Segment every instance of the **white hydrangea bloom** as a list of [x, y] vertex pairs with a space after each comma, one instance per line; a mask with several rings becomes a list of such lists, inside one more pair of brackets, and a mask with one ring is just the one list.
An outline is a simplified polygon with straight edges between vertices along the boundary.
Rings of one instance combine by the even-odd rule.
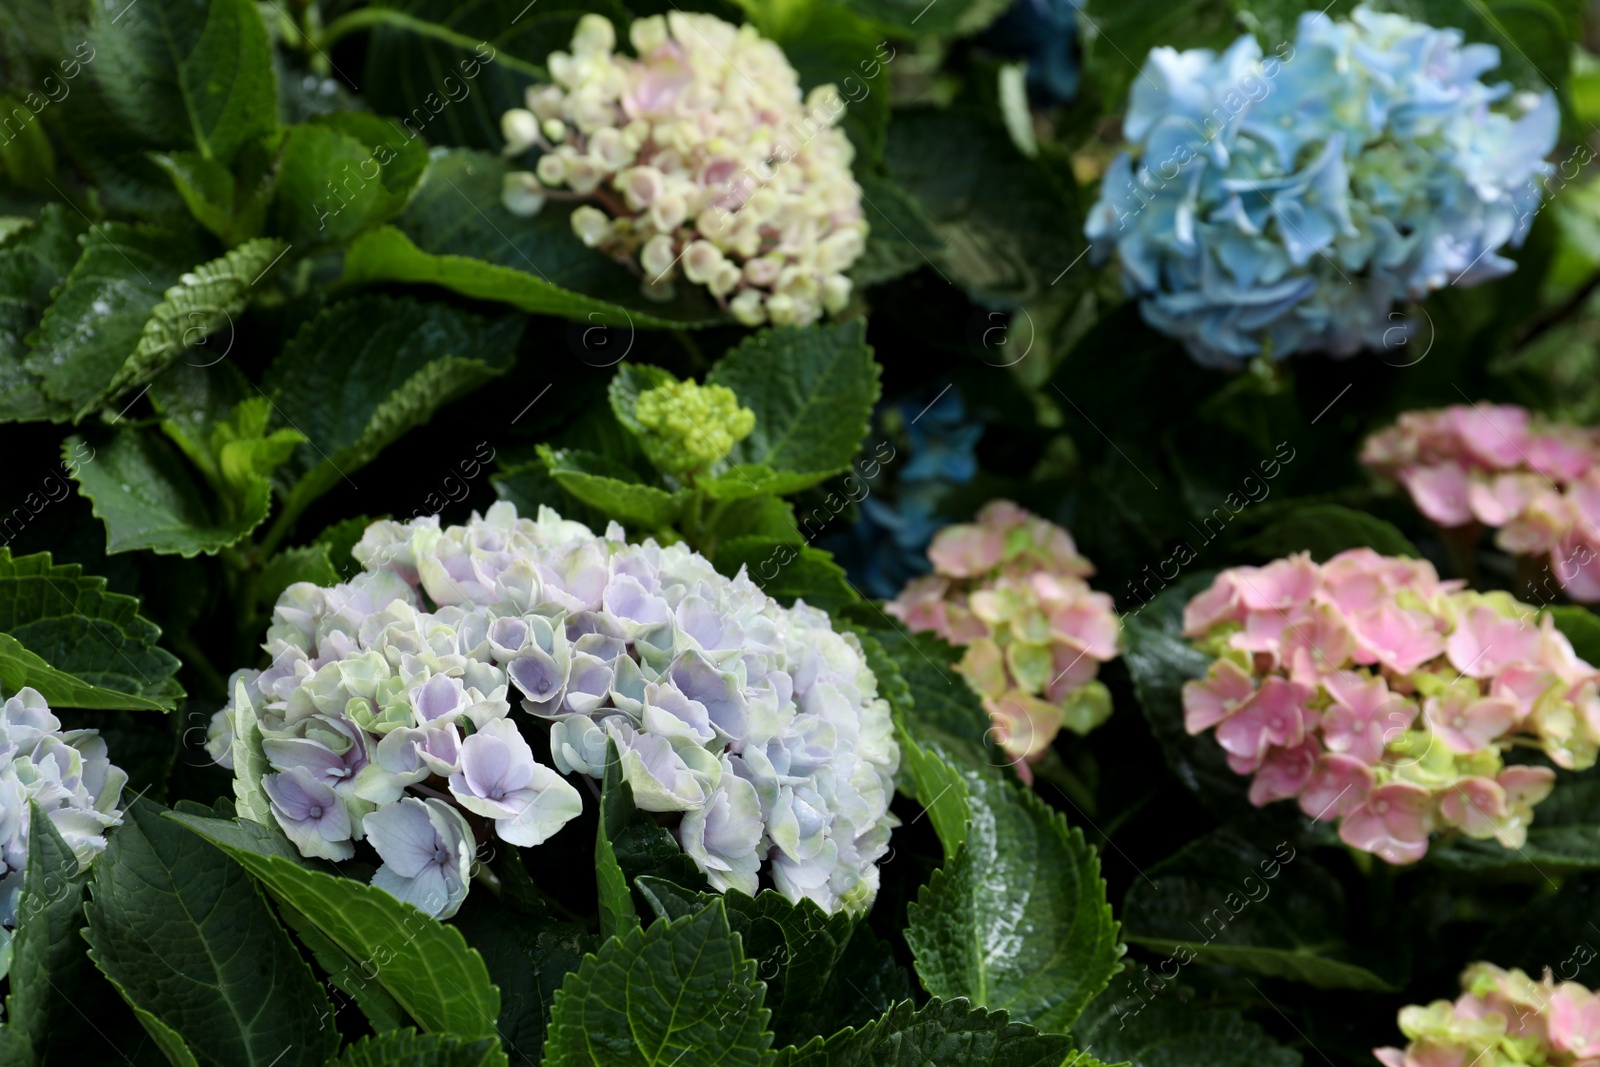
[[106, 847], [105, 829], [121, 823], [120, 797], [128, 776], [109, 761], [105, 741], [92, 729], [64, 730], [39, 691], [23, 687], [0, 707], [0, 926], [15, 928], [28, 853], [30, 802], [39, 804], [73, 852], [81, 871]]
[[573, 210], [570, 224], [580, 240], [642, 270], [647, 294], [669, 297], [677, 275], [704, 287], [743, 324], [805, 324], [847, 305], [851, 283], [844, 273], [862, 253], [868, 229], [860, 208], [862, 193], [850, 170], [854, 149], [839, 127], [845, 103], [832, 85], [802, 95], [797, 74], [779, 47], [749, 26], [736, 27], [711, 15], [677, 12], [635, 20], [629, 33], [634, 55], [618, 54], [613, 24], [595, 13], [579, 19], [570, 52], [552, 52], [547, 62], [554, 84], [529, 88], [526, 109], [512, 109], [501, 120], [508, 154], [541, 149], [534, 173], [512, 172], [505, 179], [503, 202], [513, 212], [530, 215], [542, 209], [549, 190], [593, 200]]
[[[602, 537], [543, 508], [535, 521], [502, 502], [463, 526], [441, 528], [437, 518], [373, 523], [354, 552], [365, 573], [333, 589], [293, 586], [280, 599], [266, 647], [273, 665], [246, 678], [263, 734], [273, 814], [305, 854], [350, 853], [375, 816], [418, 792], [437, 804], [447, 798], [512, 845], [538, 845], [580, 812], [579, 794], [554, 771], [535, 762], [526, 734], [547, 719], [552, 759], [560, 773], [602, 777], [611, 742], [640, 809], [679, 814], [677, 838], [715, 887], [756, 893], [763, 875], [792, 901], [807, 896], [831, 911], [864, 908], [872, 899], [894, 819], [888, 810], [898, 758], [888, 709], [853, 635], [834, 633], [826, 615], [802, 603], [782, 609], [743, 574], [729, 580], [684, 545], [628, 544], [614, 523]], [[384, 817], [378, 825], [421, 824], [421, 811]], [[218, 713], [214, 736], [232, 735], [231, 706]], [[513, 702], [528, 715], [509, 718]]]

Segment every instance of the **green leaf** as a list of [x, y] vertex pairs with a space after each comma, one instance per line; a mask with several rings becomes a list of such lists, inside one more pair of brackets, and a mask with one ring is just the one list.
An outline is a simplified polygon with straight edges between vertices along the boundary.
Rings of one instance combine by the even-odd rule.
[[954, 860], [965, 842], [972, 813], [968, 787], [954, 761], [946, 755], [943, 746], [934, 741], [924, 745], [915, 740], [903, 726], [903, 716], [897, 716], [897, 739], [901, 747], [903, 765], [910, 779], [913, 798], [923, 807], [940, 841], [946, 863]]
[[6, 1022], [0, 1048], [21, 1059], [7, 1061], [20, 1065], [46, 1062], [54, 1051], [63, 1062], [77, 1015], [73, 1008], [85, 958], [78, 931], [82, 922], [84, 890], [89, 871], [80, 872], [76, 857], [37, 803], [30, 803], [27, 866], [18, 905], [18, 920], [11, 944], [10, 991], [6, 1001]]
[[870, 604], [852, 611], [851, 618], [891, 629], [872, 629], [872, 633], [883, 653], [894, 665], [905, 688], [901, 701], [909, 701], [909, 706], [896, 706], [899, 722], [907, 734], [923, 746], [934, 745], [960, 768], [998, 769], [1012, 762], [993, 742], [992, 722], [979, 699], [955, 667], [961, 657], [959, 650], [930, 633], [908, 633]]
[[519, 514], [530, 517], [536, 516], [541, 505], [550, 507], [564, 518], [582, 522], [594, 529], [603, 529], [608, 519], [606, 515], [577, 500], [553, 478], [545, 461], [537, 459], [504, 467], [489, 478], [499, 499], [510, 501], [517, 507]]
[[235, 317], [243, 311], [252, 287], [268, 273], [288, 247], [277, 238], [259, 238], [246, 243], [180, 277], [179, 283], [166, 291], [147, 319], [135, 350], [103, 392], [109, 398], [152, 379], [192, 346], [207, 344], [207, 339], [226, 325], [229, 349], [234, 341]]
[[966, 997], [984, 1008], [1009, 1010], [1013, 1018], [1050, 1032], [1064, 1033], [1119, 969], [1122, 952], [1096, 854], [1078, 830], [1034, 794], [991, 771], [969, 770], [962, 773], [974, 814], [956, 858], [935, 874], [908, 909], [909, 925], [905, 935], [923, 986], [931, 995], [947, 999]]
[[1203, 1007], [1166, 992], [1146, 1000], [1142, 995], [1113, 1000], [1110, 990], [1087, 1009], [1073, 1033], [1080, 1043], [1108, 1063], [1126, 1063], [1130, 1067], [1303, 1067], [1301, 1054], [1280, 1044], [1259, 1027], [1232, 1011]]
[[[266, 518], [270, 505], [270, 485], [262, 478], [249, 488], [235, 507], [227, 508], [210, 487], [198, 481], [178, 450], [168, 441], [150, 430], [121, 428], [107, 437], [96, 436], [93, 462], [79, 465], [76, 476], [81, 493], [93, 503], [93, 513], [106, 524], [108, 554], [141, 549], [187, 557], [214, 553], [243, 539]], [[67, 450], [83, 447], [84, 439], [74, 435], [63, 444]]]
[[469, 1039], [493, 1037], [501, 1000], [481, 957], [467, 946], [460, 932], [376, 887], [352, 879], [309, 869], [281, 856], [259, 854], [230, 840], [207, 820], [179, 813], [173, 818], [232, 857], [279, 899], [297, 910], [342, 951], [359, 962], [423, 1029]]
[[503, 148], [499, 119], [509, 108], [525, 106], [525, 91], [530, 84], [549, 82], [542, 66], [551, 50], [568, 50], [577, 17], [588, 10], [607, 16], [623, 37], [633, 15], [612, 0], [541, 0], [536, 8], [526, 9], [527, 0], [490, 0], [465, 6], [448, 0], [391, 0], [381, 7], [360, 12], [372, 26], [363, 86], [374, 110], [400, 117], [407, 131], [426, 138], [428, 143], [495, 150]]
[[257, 606], [269, 612], [284, 591], [292, 584], [306, 582], [325, 587], [337, 584], [340, 578], [329, 556], [329, 546], [324, 543], [315, 543], [306, 546], [284, 549], [275, 554], [263, 565], [257, 581]]
[[[797, 905], [770, 888], [753, 897], [733, 889], [721, 895], [732, 931], [739, 936], [744, 956], [756, 963], [756, 974], [766, 984], [766, 1007], [772, 1012], [771, 1027], [779, 1044], [786, 1044], [812, 1036], [804, 1026], [825, 998], [829, 979], [848, 951], [856, 923], [847, 911], [830, 915], [813, 901], [803, 897]], [[646, 876], [638, 879], [636, 885], [662, 919], [674, 919], [700, 910], [718, 899], [716, 894], [689, 891], [662, 879]]]
[[882, 283], [934, 264], [946, 250], [943, 240], [914, 198], [886, 177], [868, 172], [856, 175], [863, 192], [864, 214], [871, 228], [864, 253], [848, 272], [855, 285], [863, 288]]
[[879, 395], [879, 369], [864, 338], [864, 324], [859, 320], [840, 324], [764, 329], [747, 338], [716, 364], [706, 381], [731, 388], [756, 416], [755, 430], [729, 453], [729, 463], [763, 465], [790, 476], [781, 486], [766, 490], [784, 494], [812, 485], [848, 468], [866, 434], [871, 413]]
[[670, 832], [634, 806], [631, 786], [623, 777], [615, 740], [607, 740], [607, 760], [602, 781], [601, 817], [596, 832], [596, 874], [599, 896], [600, 928], [603, 937], [619, 936], [639, 926], [638, 912], [630, 888], [640, 876], [653, 876], [695, 891], [706, 886], [705, 878], [691, 858], [684, 854]]
[[60, 204], [48, 204], [35, 222], [8, 233], [0, 243], [0, 421], [67, 418], [72, 412], [45, 395], [39, 376], [25, 368], [26, 338], [37, 329], [51, 299], [51, 292], [63, 282], [80, 255], [78, 236], [84, 231], [80, 217]]
[[369, 114], [346, 111], [323, 115], [285, 130], [272, 213], [275, 228], [297, 245], [308, 247], [342, 244], [401, 212], [427, 166], [427, 150], [396, 124]]
[[761, 537], [800, 546], [807, 540], [799, 530], [792, 505], [778, 496], [763, 493], [724, 502], [707, 523], [706, 537], [716, 544], [742, 536]]
[[1246, 548], [1266, 557], [1279, 558], [1301, 551], [1309, 551], [1313, 559], [1320, 563], [1345, 550], [1361, 547], [1371, 548], [1381, 554], [1420, 558], [1420, 553], [1398, 529], [1384, 520], [1354, 509], [1332, 504], [1314, 504], [1296, 508], [1285, 517], [1276, 521], [1246, 543]]
[[850, 6], [863, 15], [893, 29], [898, 36], [947, 35], [968, 35], [982, 30], [1005, 10], [1007, 4], [998, 0], [959, 0], [953, 3], [918, 4], [913, 0], [850, 0]]
[[627, 525], [642, 528], [646, 533], [674, 523], [691, 495], [686, 491], [672, 492], [643, 483], [631, 469], [602, 455], [571, 449], [554, 450], [541, 444], [539, 453], [554, 481], [574, 497], [609, 517]]
[[[47, 196], [56, 171], [55, 152], [42, 124], [31, 114], [32, 108], [24, 110], [23, 102], [9, 95], [0, 95], [0, 114], [6, 117], [5, 141], [0, 142], [0, 170], [15, 187]], [[19, 113], [25, 117], [20, 129], [13, 132], [13, 126]]]
[[368, 1036], [346, 1047], [337, 1059], [329, 1063], [328, 1067], [500, 1067], [508, 1062], [496, 1038], [465, 1040], [449, 1035], [419, 1034], [409, 1029]]
[[510, 369], [525, 320], [515, 315], [489, 319], [440, 304], [371, 296], [333, 304], [302, 328], [268, 369], [265, 385], [286, 420], [308, 439], [293, 463], [301, 475], [284, 506], [294, 514], [342, 480], [353, 486], [350, 477], [402, 434], [429, 421], [438, 408]]
[[732, 576], [745, 566], [750, 579], [785, 606], [791, 606], [798, 597], [808, 604], [832, 612], [846, 605], [860, 602], [861, 598], [829, 553], [806, 545], [796, 545], [791, 538], [763, 536], [740, 536], [723, 543], [716, 552], [715, 565], [724, 574]]
[[11, 635], [0, 633], [0, 681], [7, 692], [13, 693], [26, 686], [39, 691], [52, 707], [76, 708], [98, 710], [118, 710], [163, 711], [167, 709], [158, 701], [93, 685], [53, 668], [43, 659], [30, 651]]
[[817, 1037], [800, 1048], [780, 1049], [773, 1067], [921, 1067], [932, 1064], [959, 1064], [963, 1067], [1060, 1067], [1069, 1062], [1074, 1067], [1104, 1067], [1097, 1058], [1074, 1055], [1071, 1037], [1041, 1033], [1032, 1026], [1011, 1022], [1006, 1012], [985, 1010], [960, 999], [945, 1002], [935, 998], [918, 1009], [908, 1000], [896, 1004], [880, 1018], [858, 1028], [842, 1030], [827, 1039]]
[[96, 50], [93, 71], [116, 118], [154, 146], [191, 148], [226, 165], [246, 142], [270, 133], [276, 126], [276, 86], [266, 28], [255, 4], [245, 0], [143, 0], [130, 9], [104, 4], [90, 4], [90, 38]]
[[[1038, 161], [1022, 157], [1001, 125], [972, 109], [954, 108], [943, 110], [921, 107], [899, 111], [890, 127], [886, 155], [889, 177], [916, 201], [947, 247], [935, 261], [948, 278], [966, 289], [981, 303], [999, 306], [1022, 305], [1087, 281], [1091, 271], [1079, 258], [1085, 247], [1071, 175], [1057, 176]], [[879, 213], [868, 211], [868, 222], [877, 226]]]
[[1242, 817], [1257, 810], [1247, 799], [1247, 781], [1228, 767], [1225, 752], [1210, 735], [1190, 736], [1183, 724], [1182, 685], [1205, 675], [1213, 658], [1194, 648], [1181, 634], [1183, 609], [1188, 600], [1206, 589], [1214, 575], [1196, 572], [1173, 585], [1134, 612], [1123, 616], [1124, 658], [1140, 707], [1174, 774], [1211, 810], [1226, 818]]
[[244, 869], [161, 815], [163, 808], [143, 800], [134, 803], [94, 866], [87, 912], [90, 956], [134, 1008], [157, 1020], [203, 1064], [320, 1067], [337, 1047], [337, 1032], [317, 1025], [328, 1000]]
[[551, 200], [540, 213], [528, 219], [513, 215], [501, 205], [502, 178], [513, 167], [506, 160], [480, 152], [457, 150], [435, 155], [410, 203], [393, 224], [361, 237], [345, 253], [345, 280], [352, 284], [391, 281], [440, 285], [466, 296], [508, 303], [524, 311], [617, 326], [672, 327], [708, 325], [726, 319], [700, 286], [682, 284], [674, 301], [661, 304], [641, 295], [639, 278], [603, 253], [585, 246], [571, 231], [569, 219], [574, 204]]
[[648, 364], [625, 362], [620, 364], [607, 389], [608, 400], [612, 411], [618, 422], [635, 435], [644, 433], [644, 427], [638, 422], [635, 413], [638, 398], [641, 393], [678, 380], [672, 374], [663, 368]]
[[139, 348], [151, 315], [204, 253], [189, 236], [151, 227], [107, 223], [94, 227], [83, 241], [83, 252], [41, 320], [34, 346], [23, 364], [27, 372], [39, 380], [46, 397], [79, 415], [103, 397]]
[[460, 929], [470, 945], [483, 956], [492, 979], [501, 992], [502, 1006], [496, 1029], [509, 1056], [518, 1064], [540, 1062], [554, 997], [567, 976], [578, 969], [586, 953], [593, 951], [600, 941], [583, 927], [515, 912], [502, 900], [486, 893], [472, 893], [451, 923]]
[[[174, 677], [179, 665], [178, 659], [156, 645], [162, 631], [139, 613], [136, 598], [108, 590], [105, 579], [84, 575], [78, 564], [54, 564], [48, 552], [13, 558], [8, 549], [0, 546], [0, 633], [6, 634], [54, 669], [102, 690], [113, 690], [170, 710], [184, 694]], [[78, 706], [67, 700], [62, 706]]]
[[353, 557], [354, 546], [359, 543], [365, 531], [375, 519], [364, 514], [343, 520], [327, 527], [316, 536], [313, 543], [324, 545], [333, 568], [342, 578], [348, 578], [358, 567]]
[[[301, 943], [310, 949], [317, 964], [328, 976], [329, 983], [354, 1000], [374, 1031], [378, 1033], [399, 1028], [407, 1024], [409, 1020], [403, 1008], [375, 979], [364, 974], [361, 964], [342, 950], [307, 918], [291, 906], [279, 900], [278, 905], [279, 914]], [[334, 1005], [334, 1016], [344, 1007], [343, 1003]]]
[[151, 153], [150, 160], [168, 175], [192, 216], [211, 233], [226, 241], [234, 231], [235, 180], [230, 168], [197, 152], [172, 152], [168, 153]]
[[259, 395], [230, 360], [206, 366], [196, 362], [181, 361], [172, 365], [155, 378], [148, 393], [153, 408], [162, 418], [162, 429], [183, 451], [185, 455], [214, 482], [219, 476], [212, 440], [216, 427], [235, 413], [239, 404], [251, 395]]
[[1136, 880], [1129, 890], [1122, 909], [1127, 941], [1167, 955], [1184, 949], [1199, 960], [1326, 988], [1345, 988], [1376, 992], [1392, 991], [1398, 987], [1370, 968], [1382, 958], [1378, 949], [1361, 955], [1344, 941], [1345, 901], [1339, 881], [1309, 857], [1299, 855], [1287, 839], [1276, 844], [1271, 852], [1225, 828], [1199, 839], [1148, 871], [1149, 880]]
[[[889, 117], [890, 97], [888, 66], [895, 54], [880, 32], [882, 28], [855, 14], [847, 3], [817, 0], [803, 3], [745, 3], [763, 34], [780, 46], [799, 77], [802, 91], [807, 93], [821, 85], [834, 85], [846, 108], [838, 126], [844, 130], [855, 148], [854, 170], [860, 176], [881, 162]], [[764, 7], [783, 11], [776, 20], [763, 20], [757, 12]]]
[[1541, 611], [1552, 618], [1555, 626], [1571, 643], [1577, 655], [1590, 664], [1600, 664], [1600, 618], [1587, 608], [1575, 605], [1546, 607]]
[[755, 1067], [765, 1062], [773, 1036], [765, 1030], [769, 1013], [762, 1007], [765, 989], [757, 977], [755, 963], [742, 957], [739, 938], [731, 932], [721, 900], [699, 912], [671, 922], [661, 921], [611, 939], [566, 980], [556, 997], [546, 1049], [546, 1067], [670, 1067]]

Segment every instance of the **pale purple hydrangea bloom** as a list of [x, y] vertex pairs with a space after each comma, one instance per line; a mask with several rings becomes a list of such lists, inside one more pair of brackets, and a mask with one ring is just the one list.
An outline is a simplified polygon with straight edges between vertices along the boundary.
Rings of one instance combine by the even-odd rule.
[[[17, 924], [19, 902], [28, 855], [30, 801], [39, 804], [73, 852], [81, 871], [106, 847], [105, 829], [121, 823], [120, 796], [128, 776], [110, 762], [104, 741], [94, 729], [64, 730], [39, 691], [24, 687], [0, 706], [0, 926], [11, 928]], [[0, 939], [9, 939], [4, 930], [0, 930]]]
[[373, 884], [430, 914], [444, 918], [454, 914], [465, 898], [476, 846], [470, 826], [457, 809], [439, 799], [407, 797], [368, 814], [364, 820], [366, 836], [384, 862], [373, 877]]
[[[792, 900], [808, 896], [830, 910], [863, 908], [874, 897], [893, 819], [888, 810], [898, 758], [888, 711], [853, 636], [834, 632], [825, 614], [802, 604], [782, 609], [744, 575], [728, 580], [684, 545], [629, 544], [614, 524], [603, 537], [544, 508], [533, 521], [502, 502], [464, 526], [441, 528], [436, 518], [372, 524], [354, 553], [367, 571], [333, 590], [294, 585], [282, 596], [268, 636], [269, 669], [243, 675], [279, 795], [290, 773], [302, 793], [308, 780], [333, 793], [348, 815], [352, 842], [375, 818], [423, 790], [492, 822], [497, 837], [522, 847], [540, 844], [580, 812], [580, 796], [556, 771], [603, 777], [608, 743], [615, 745], [636, 805], [647, 812], [680, 813], [675, 834], [715, 887], [756, 893], [763, 877]], [[318, 823], [273, 796], [273, 814], [302, 849], [327, 848], [325, 828], [338, 825], [325, 804]], [[220, 762], [231, 765], [232, 705], [214, 722], [212, 747]], [[548, 720], [554, 770], [537, 762], [525, 734]]]

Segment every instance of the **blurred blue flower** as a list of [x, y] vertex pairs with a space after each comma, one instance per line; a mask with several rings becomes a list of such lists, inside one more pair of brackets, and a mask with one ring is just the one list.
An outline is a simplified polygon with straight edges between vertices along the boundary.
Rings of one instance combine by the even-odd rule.
[[969, 483], [977, 472], [976, 446], [985, 429], [981, 423], [969, 420], [965, 404], [957, 389], [950, 387], [929, 404], [923, 395], [908, 396], [882, 406], [877, 419], [880, 431], [895, 439], [901, 453], [860, 502], [861, 517], [851, 529], [825, 537], [820, 545], [833, 553], [852, 581], [873, 597], [890, 598], [898, 594], [910, 578], [931, 571], [925, 552], [935, 533], [950, 521], [936, 513], [941, 499], [951, 487]]
[[1509, 273], [1516, 265], [1499, 252], [1521, 244], [1536, 213], [1560, 119], [1553, 94], [1514, 94], [1509, 83], [1485, 84], [1479, 77], [1500, 64], [1497, 47], [1463, 43], [1463, 34], [1361, 7], [1345, 22], [1312, 11], [1300, 16], [1296, 39], [1265, 58], [1254, 36], [1241, 37], [1225, 51], [1153, 49], [1132, 88], [1123, 130], [1132, 145], [1111, 163], [1084, 228], [1099, 261], [1118, 256], [1125, 287], [1152, 326], [1182, 340], [1198, 363], [1230, 369], [1269, 348], [1275, 360], [1306, 350], [1341, 356], [1402, 340], [1411, 326], [1393, 307], [1450, 284], [1470, 285]]
[[981, 40], [986, 46], [1004, 56], [1025, 60], [1027, 65], [1026, 82], [1030, 98], [1039, 105], [1066, 105], [1076, 100], [1080, 81], [1078, 38], [1078, 13], [1082, 0], [1016, 0], [988, 29]]

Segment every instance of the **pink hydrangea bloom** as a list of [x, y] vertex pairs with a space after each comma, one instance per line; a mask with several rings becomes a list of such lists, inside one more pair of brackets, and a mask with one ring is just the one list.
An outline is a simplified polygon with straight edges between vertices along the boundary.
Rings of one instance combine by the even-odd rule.
[[[1431, 832], [1445, 831], [1522, 847], [1535, 805], [1549, 795], [1556, 773], [1546, 766], [1506, 765], [1503, 757], [1517, 742], [1537, 744], [1558, 768], [1584, 769], [1600, 755], [1600, 671], [1578, 657], [1551, 619], [1504, 593], [1479, 594], [1439, 579], [1431, 564], [1357, 548], [1318, 565], [1303, 553], [1262, 567], [1239, 567], [1223, 572], [1186, 606], [1184, 633], [1216, 657], [1205, 676], [1184, 684], [1184, 728], [1193, 735], [1212, 730], [1233, 772], [1253, 777], [1248, 796], [1255, 805], [1293, 798], [1312, 819], [1338, 821], [1341, 840], [1393, 863], [1413, 863], [1425, 854]], [[1516, 433], [1519, 421], [1502, 417], [1489, 431]]]
[[1541, 1064], [1550, 1067], [1592, 1067], [1600, 1062], [1600, 996], [1575, 982], [1556, 982], [1547, 968], [1541, 982], [1516, 969], [1507, 970], [1482, 962], [1469, 965], [1460, 978], [1463, 993], [1454, 1001], [1440, 1000], [1428, 1005], [1404, 1007], [1399, 1014], [1399, 1026], [1410, 1042], [1405, 1048], [1376, 1048], [1372, 1053], [1384, 1067], [1468, 1067], [1473, 1064]]
[[1497, 530], [1496, 545], [1514, 555], [1549, 557], [1549, 571], [1572, 599], [1589, 602], [1600, 600], [1600, 430], [1539, 422], [1521, 407], [1474, 404], [1403, 414], [1395, 425], [1368, 438], [1360, 458], [1371, 470], [1404, 486], [1420, 511], [1443, 528], [1480, 524]]
[[[1079, 554], [1068, 531], [1006, 500], [986, 504], [974, 523], [948, 526], [935, 537], [927, 553], [936, 573], [911, 581], [886, 609], [915, 630], [932, 631], [953, 644], [967, 647], [959, 668], [992, 717], [998, 742], [1017, 762], [1018, 772], [1028, 777], [1027, 761], [1041, 757], [1062, 727], [1084, 735], [1104, 720], [1111, 710], [1109, 693], [1096, 678], [1099, 666], [1119, 654], [1120, 626], [1110, 595], [1092, 591], [1084, 579], [1093, 573], [1093, 566]], [[1214, 699], [1220, 704], [1253, 696], [1256, 684], [1244, 674], [1218, 682]], [[1273, 736], [1289, 726], [1261, 726]], [[1240, 746], [1250, 750], [1257, 742], [1241, 738]], [[1218, 721], [1234, 708], [1216, 712]]]

